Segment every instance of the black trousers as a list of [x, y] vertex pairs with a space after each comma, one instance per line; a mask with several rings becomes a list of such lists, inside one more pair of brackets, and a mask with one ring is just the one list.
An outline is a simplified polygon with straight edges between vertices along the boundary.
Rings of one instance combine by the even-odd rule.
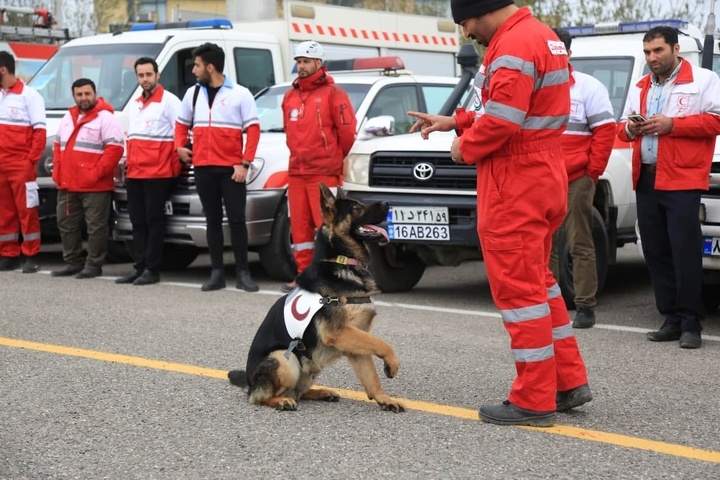
[[219, 269], [224, 267], [223, 256], [224, 238], [222, 226], [223, 222], [223, 204], [227, 216], [236, 266], [237, 270], [248, 269], [248, 237], [245, 214], [246, 198], [246, 184], [233, 181], [231, 177], [233, 172], [233, 167], [206, 166], [194, 168], [196, 187], [205, 213], [207, 226], [207, 239], [212, 268]]
[[175, 178], [162, 178], [160, 179], [127, 179], [126, 184], [128, 200], [128, 211], [133, 229], [133, 237], [134, 247], [133, 255], [135, 262], [134, 268], [140, 271], [147, 269], [153, 272], [158, 273], [163, 254], [165, 231], [165, 222], [164, 205], [169, 197], [170, 191], [175, 182]]
[[705, 313], [702, 301], [702, 237], [699, 214], [701, 190], [661, 191], [654, 188], [655, 174], [643, 169], [639, 179], [636, 193], [638, 222], [644, 256], [646, 260], [653, 284], [657, 308], [665, 317], [665, 325], [679, 325], [683, 332], [688, 331], [698, 332], [702, 330], [701, 323]]

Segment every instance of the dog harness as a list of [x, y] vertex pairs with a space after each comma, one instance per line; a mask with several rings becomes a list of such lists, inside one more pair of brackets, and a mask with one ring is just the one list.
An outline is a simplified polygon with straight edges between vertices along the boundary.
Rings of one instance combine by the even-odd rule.
[[303, 289], [298, 286], [287, 295], [284, 305], [284, 317], [285, 327], [289, 336], [292, 340], [289, 345], [284, 355], [288, 360], [293, 350], [304, 351], [305, 349], [302, 340], [304, 333], [309, 325], [315, 314], [324, 306], [343, 306], [347, 304], [354, 304], [371, 303], [370, 297], [324, 297], [317, 293], [308, 291]]

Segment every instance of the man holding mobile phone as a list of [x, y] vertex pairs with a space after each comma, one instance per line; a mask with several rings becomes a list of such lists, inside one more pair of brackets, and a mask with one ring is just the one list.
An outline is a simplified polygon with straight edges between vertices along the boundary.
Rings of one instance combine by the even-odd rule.
[[[701, 191], [709, 188], [709, 175], [716, 138], [720, 131], [720, 79], [714, 72], [696, 66], [679, 56], [678, 32], [672, 28], [661, 25], [648, 31], [643, 38], [643, 48], [650, 71], [630, 91], [623, 121], [617, 126], [619, 139], [633, 143], [633, 185], [636, 191], [638, 223], [644, 254], [652, 280], [658, 310], [665, 318], [661, 329], [646, 334], [648, 339], [655, 342], [678, 341], [681, 348], [699, 348], [701, 344], [701, 323], [705, 314], [702, 302], [702, 237], [699, 216]], [[646, 119], [632, 118], [639, 113]]]

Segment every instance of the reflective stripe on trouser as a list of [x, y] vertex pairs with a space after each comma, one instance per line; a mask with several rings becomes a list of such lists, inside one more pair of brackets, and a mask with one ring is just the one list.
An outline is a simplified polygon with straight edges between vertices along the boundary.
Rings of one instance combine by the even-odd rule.
[[[25, 173], [0, 174], [0, 256], [9, 257], [18, 257], [21, 253], [25, 256], [33, 256], [39, 253], [41, 244], [40, 231], [41, 233], [37, 207], [27, 208], [28, 203]], [[19, 243], [19, 235], [21, 231], [23, 242]]]
[[290, 175], [288, 189], [288, 201], [293, 251], [297, 267], [298, 274], [310, 265], [313, 256], [315, 233], [322, 225], [322, 218], [320, 208], [320, 192], [319, 185], [320, 181], [335, 191], [340, 182], [340, 178], [333, 176], [314, 175], [304, 176], [298, 176]]
[[494, 302], [501, 313], [505, 327], [511, 338], [511, 347], [516, 365], [517, 375], [508, 398], [515, 406], [536, 411], [555, 411], [555, 392], [573, 388], [587, 382], [585, 367], [574, 337], [569, 329], [569, 317], [556, 283], [548, 267], [552, 234], [560, 225], [565, 215], [567, 196], [567, 180], [562, 154], [558, 149], [529, 153], [520, 153], [483, 160], [478, 166], [478, 231]]

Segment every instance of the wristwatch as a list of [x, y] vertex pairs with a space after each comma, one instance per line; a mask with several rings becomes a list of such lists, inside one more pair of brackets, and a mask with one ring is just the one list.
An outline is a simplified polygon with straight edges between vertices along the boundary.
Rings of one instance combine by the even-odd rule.
[[249, 169], [250, 167], [250, 162], [246, 162], [244, 160], [241, 164], [245, 169]]

